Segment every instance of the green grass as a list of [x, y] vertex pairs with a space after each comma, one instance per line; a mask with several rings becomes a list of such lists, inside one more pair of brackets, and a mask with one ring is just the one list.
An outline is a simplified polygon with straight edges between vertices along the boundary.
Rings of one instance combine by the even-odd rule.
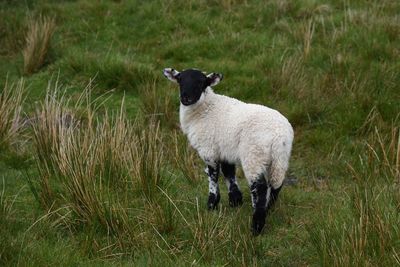
[[[396, 1], [255, 1], [250, 0], [150, 1], [33, 1], [4, 1], [0, 3], [0, 123], [0, 265], [13, 266], [70, 265], [186, 266], [400, 266], [400, 187], [400, 100], [399, 21], [400, 3]], [[178, 129], [178, 89], [162, 78], [161, 70], [167, 66], [178, 69], [193, 68], [224, 73], [224, 80], [215, 88], [217, 92], [277, 109], [289, 119], [296, 132], [289, 174], [299, 179], [297, 184], [285, 187], [261, 237], [253, 238], [250, 233], [250, 197], [243, 174], [239, 173], [239, 181], [244, 194], [244, 205], [237, 209], [228, 208], [226, 188], [222, 185], [222, 207], [216, 212], [206, 211], [207, 181], [203, 171], [204, 166]], [[27, 63], [23, 55], [31, 22], [42, 17], [55, 18], [55, 30], [45, 53], [29, 76], [23, 68]]]

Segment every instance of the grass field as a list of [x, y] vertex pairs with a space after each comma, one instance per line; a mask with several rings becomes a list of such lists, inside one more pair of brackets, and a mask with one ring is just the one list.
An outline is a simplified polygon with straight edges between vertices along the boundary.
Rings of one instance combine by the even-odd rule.
[[[396, 0], [371, 1], [351, 0], [262, 1], [242, 0], [67, 1], [5, 0], [0, 4], [0, 266], [115, 266], [400, 266], [400, 2]], [[261, 236], [254, 238], [250, 231], [251, 208], [249, 191], [243, 174], [239, 171], [239, 183], [244, 194], [244, 206], [230, 209], [225, 187], [221, 185], [221, 206], [217, 212], [206, 211], [208, 182], [203, 171], [204, 166], [180, 132], [178, 116], [179, 101], [177, 89], [161, 76], [164, 67], [191, 68], [224, 73], [224, 80], [214, 88], [216, 92], [277, 109], [289, 119], [295, 130], [295, 140], [288, 175], [295, 183], [285, 186]]]

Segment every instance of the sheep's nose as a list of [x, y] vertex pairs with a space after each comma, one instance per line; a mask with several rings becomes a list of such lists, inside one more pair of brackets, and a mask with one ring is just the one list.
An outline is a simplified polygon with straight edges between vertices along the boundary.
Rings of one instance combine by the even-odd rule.
[[181, 96], [181, 102], [185, 104], [190, 104], [191, 102], [191, 98], [184, 94]]

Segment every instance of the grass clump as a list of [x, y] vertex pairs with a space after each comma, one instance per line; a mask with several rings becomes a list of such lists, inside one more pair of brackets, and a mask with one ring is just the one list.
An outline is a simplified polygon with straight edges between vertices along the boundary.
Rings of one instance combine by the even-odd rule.
[[[127, 179], [128, 169], [126, 165], [126, 153], [129, 148], [128, 144], [132, 142], [129, 128], [127, 128], [125, 119], [121, 114], [112, 120], [107, 114], [102, 121], [94, 117], [94, 113], [88, 102], [84, 113], [78, 116], [69, 110], [68, 106], [69, 100], [57, 95], [58, 86], [56, 83], [54, 92], [50, 92], [51, 86], [49, 83], [49, 90], [45, 101], [36, 113], [37, 122], [33, 125], [36, 166], [39, 174], [37, 179], [31, 180], [31, 187], [39, 202], [45, 210], [54, 210], [59, 208], [61, 212], [54, 213], [62, 218], [68, 228], [75, 228], [82, 224], [95, 226], [117, 236], [121, 231], [125, 233], [129, 228], [127, 222], [127, 215], [115, 195], [111, 194], [113, 190], [121, 190], [126, 187], [128, 183]], [[90, 96], [86, 95], [83, 100], [88, 100]]]
[[54, 18], [44, 16], [40, 16], [37, 18], [33, 18], [33, 17], [29, 19], [29, 24], [27, 33], [25, 46], [23, 51], [24, 65], [24, 73], [30, 75], [38, 71], [46, 62], [46, 57], [49, 51], [51, 39], [54, 33], [56, 26]]
[[114, 116], [106, 113], [98, 117], [95, 112], [98, 108], [95, 103], [90, 101], [88, 86], [75, 107], [81, 111], [78, 117], [68, 106], [70, 100], [58, 95], [59, 86], [55, 84], [55, 91], [49, 91], [53, 88], [50, 83], [46, 99], [36, 113], [37, 122], [33, 125], [35, 158], [38, 176], [29, 178], [32, 191], [44, 210], [55, 211], [52, 216], [57, 218], [63, 228], [79, 230], [81, 227], [98, 229], [116, 239], [120, 248], [139, 245], [133, 242], [137, 233], [133, 231], [137, 224], [136, 216], [130, 208], [132, 202], [144, 203], [134, 192], [142, 192], [147, 199], [151, 200], [154, 196], [157, 187], [162, 185], [163, 150], [160, 145], [162, 141], [159, 128], [156, 124], [151, 124], [145, 129], [130, 122], [126, 118], [122, 107]]
[[182, 133], [177, 130], [174, 130], [171, 135], [172, 142], [168, 149], [170, 152], [170, 156], [173, 165], [176, 169], [180, 171], [183, 176], [188, 183], [194, 185], [200, 183], [204, 177], [204, 173], [202, 172], [203, 164], [197, 155], [195, 150], [186, 143], [186, 138]]
[[151, 200], [157, 192], [157, 187], [162, 185], [163, 170], [162, 169], [166, 161], [165, 159], [164, 150], [161, 146], [163, 145], [163, 138], [159, 124], [152, 122], [148, 128], [143, 129], [137, 137], [137, 142], [133, 148], [134, 152], [130, 154], [131, 156], [130, 161], [132, 164], [133, 168], [131, 168], [131, 175], [140, 182], [141, 190], [147, 198]]
[[21, 80], [15, 84], [10, 85], [7, 81], [4, 86], [3, 90], [0, 95], [0, 149], [2, 150], [7, 149], [16, 144], [20, 137], [22, 130], [22, 107], [24, 99], [23, 97], [24, 91], [24, 82], [21, 78]]
[[138, 90], [141, 103], [141, 111], [145, 117], [146, 121], [155, 121], [159, 122], [162, 126], [167, 127], [173, 129], [177, 128], [179, 124], [177, 120], [178, 116], [178, 104], [176, 88], [161, 88], [157, 86], [158, 80], [153, 80], [155, 81], [145, 83], [140, 86]]

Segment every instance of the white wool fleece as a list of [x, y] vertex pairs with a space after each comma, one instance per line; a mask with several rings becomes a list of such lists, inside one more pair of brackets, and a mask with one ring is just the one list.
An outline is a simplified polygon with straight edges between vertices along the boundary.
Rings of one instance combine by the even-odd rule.
[[215, 166], [216, 162], [225, 161], [232, 164], [241, 164], [245, 175], [250, 185], [263, 174], [275, 189], [280, 187], [284, 179], [290, 156], [293, 138], [293, 130], [287, 119], [277, 111], [261, 105], [243, 103], [236, 99], [214, 93], [211, 87], [207, 87], [198, 102], [190, 106], [180, 105], [180, 122], [182, 130], [187, 136], [192, 147], [197, 150], [200, 156], [208, 165]]

